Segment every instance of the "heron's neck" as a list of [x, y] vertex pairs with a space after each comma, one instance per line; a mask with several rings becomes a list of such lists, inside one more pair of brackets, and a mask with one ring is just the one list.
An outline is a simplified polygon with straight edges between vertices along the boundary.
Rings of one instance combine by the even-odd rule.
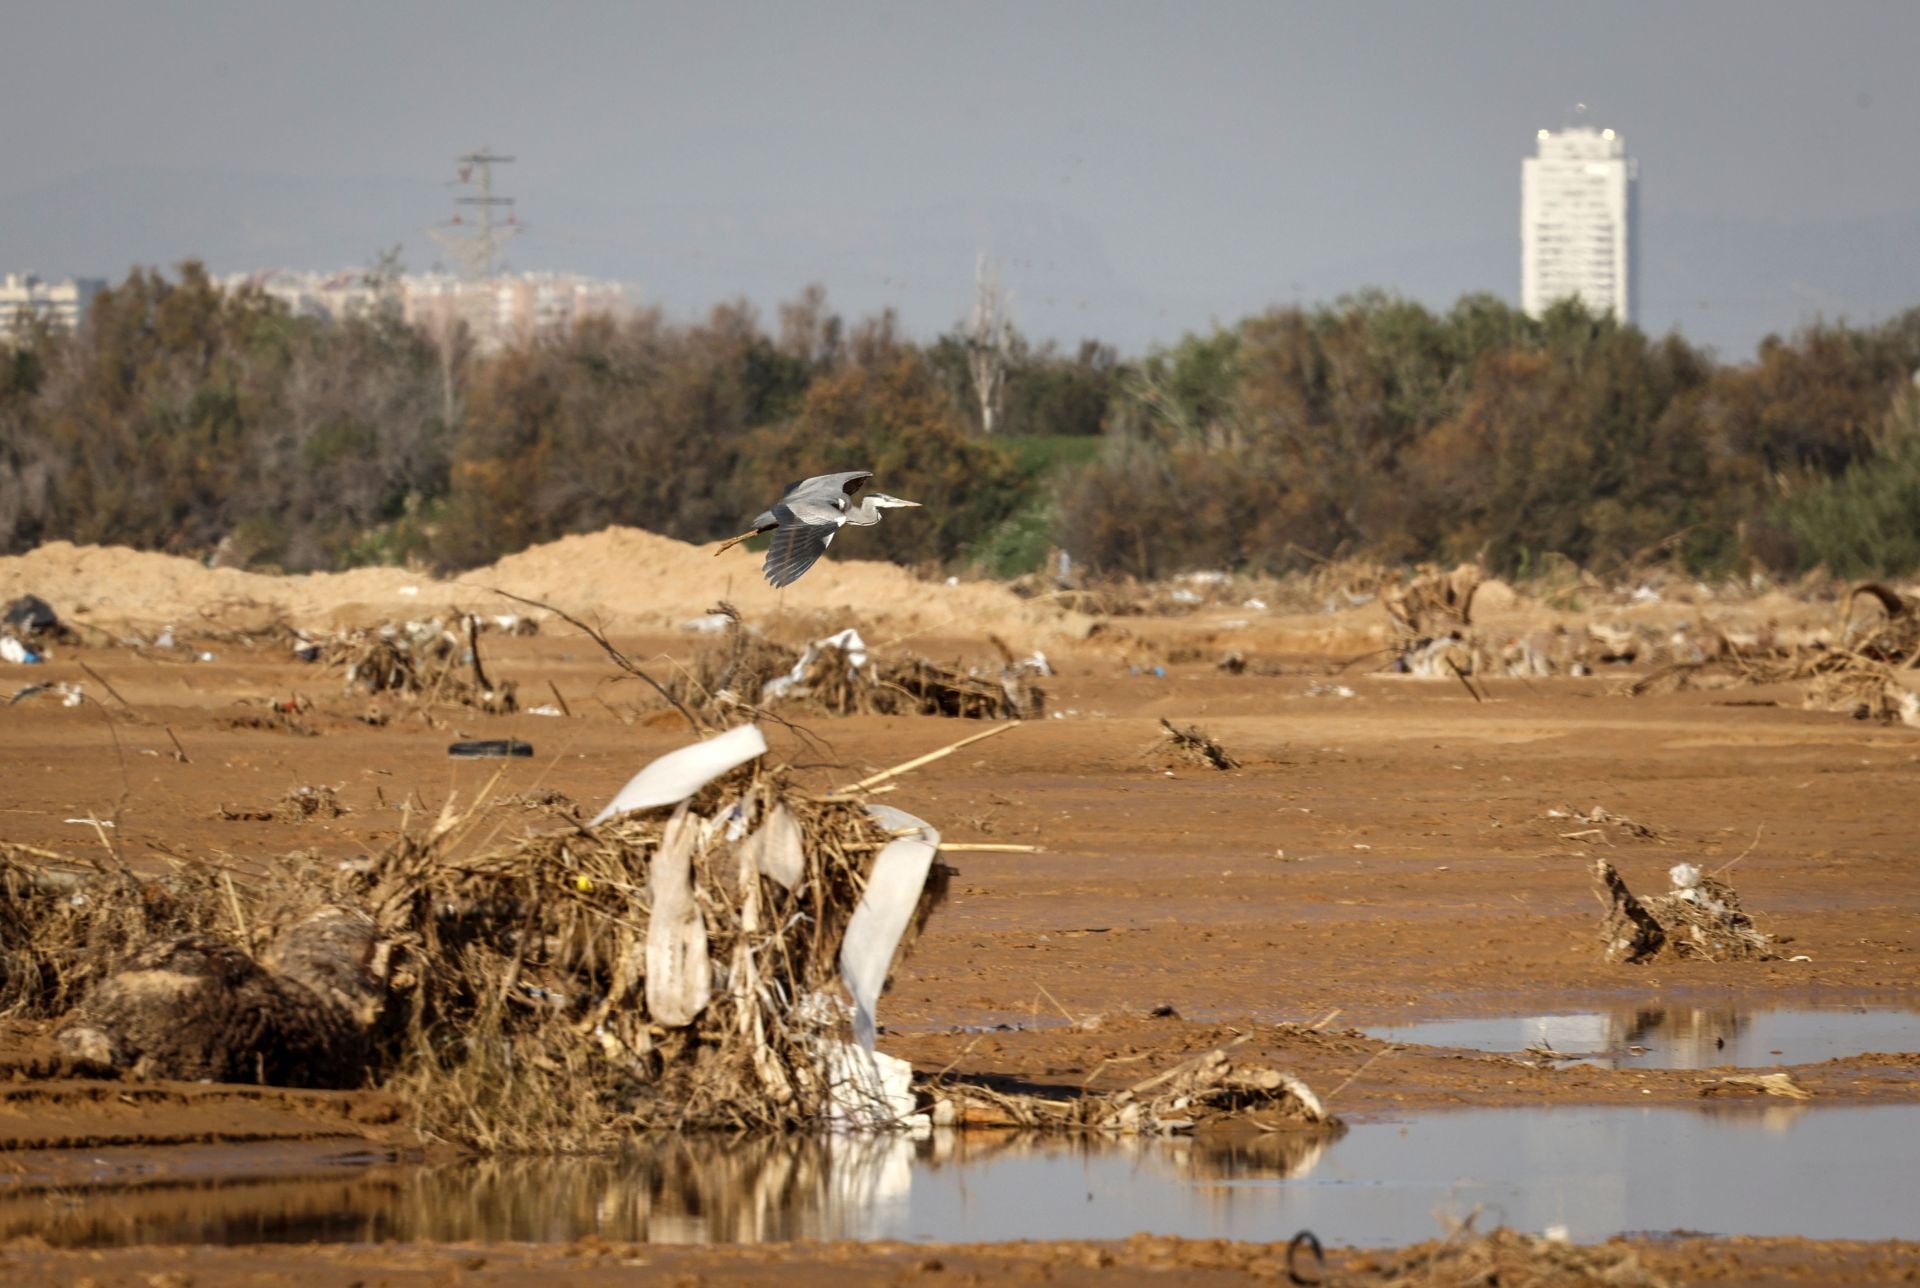
[[874, 504], [873, 497], [862, 498], [860, 503], [850, 507], [846, 513], [846, 523], [855, 526], [871, 526], [879, 522], [881, 515], [880, 508]]

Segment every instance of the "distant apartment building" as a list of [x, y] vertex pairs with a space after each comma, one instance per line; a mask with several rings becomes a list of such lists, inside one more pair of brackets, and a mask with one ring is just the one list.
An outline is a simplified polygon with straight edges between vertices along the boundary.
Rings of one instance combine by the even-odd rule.
[[440, 273], [402, 275], [380, 289], [360, 270], [331, 273], [278, 271], [233, 275], [223, 282], [228, 288], [253, 287], [285, 304], [294, 315], [340, 319], [371, 314], [381, 303], [381, 290], [389, 292], [405, 320], [442, 339], [458, 324], [464, 324], [483, 353], [545, 333], [563, 333], [588, 316], [623, 318], [633, 311], [629, 289], [624, 283], [555, 272], [503, 274], [478, 279]]
[[48, 282], [34, 275], [9, 273], [0, 278], [0, 338], [12, 338], [24, 317], [43, 322], [58, 329], [73, 330], [80, 325], [93, 298], [107, 284], [101, 279], [71, 278], [58, 282]]
[[1577, 126], [1557, 131], [1538, 130], [1537, 155], [1523, 159], [1521, 232], [1522, 254], [1521, 304], [1524, 311], [1537, 318], [1556, 300], [1577, 296], [1592, 311], [1631, 325], [1637, 317], [1637, 178], [1635, 162], [1626, 155], [1623, 139], [1614, 130]]
[[442, 273], [402, 278], [402, 307], [406, 321], [442, 337], [457, 323], [465, 322], [481, 352], [524, 341], [540, 334], [564, 333], [587, 317], [624, 318], [632, 314], [632, 297], [625, 283], [549, 272], [498, 275], [484, 278], [465, 278]]
[[363, 270], [349, 270], [327, 273], [271, 270], [230, 275], [221, 281], [227, 290], [251, 288], [283, 303], [294, 316], [341, 320], [370, 313], [378, 304], [378, 294]]

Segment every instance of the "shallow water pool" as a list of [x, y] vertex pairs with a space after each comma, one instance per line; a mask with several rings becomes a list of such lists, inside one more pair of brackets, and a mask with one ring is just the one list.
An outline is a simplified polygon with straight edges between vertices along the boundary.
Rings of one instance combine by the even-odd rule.
[[1439, 1234], [1441, 1214], [1537, 1232], [1560, 1226], [1575, 1240], [1597, 1240], [1618, 1232], [1672, 1230], [1868, 1239], [1913, 1235], [1920, 1222], [1920, 1106], [1829, 1107], [1759, 1101], [1698, 1109], [1644, 1108], [1509, 1109], [1435, 1113], [1357, 1124], [1337, 1140], [1274, 1135], [1231, 1146], [1192, 1141], [1069, 1143], [988, 1133], [909, 1138], [652, 1142], [619, 1159], [501, 1160], [434, 1166], [404, 1165], [314, 1145], [279, 1149], [275, 1164], [234, 1167], [235, 1147], [196, 1163], [193, 1149], [167, 1151], [168, 1166], [103, 1154], [89, 1176], [68, 1171], [54, 1184], [36, 1183], [34, 1159], [12, 1159], [12, 1179], [0, 1179], [0, 1240], [32, 1233], [62, 1246], [189, 1242], [496, 1240], [560, 1242], [591, 1234], [616, 1241], [688, 1243], [823, 1239], [957, 1241], [1064, 1238], [1119, 1239], [1139, 1232], [1270, 1241], [1310, 1228], [1327, 1244], [1399, 1245]]

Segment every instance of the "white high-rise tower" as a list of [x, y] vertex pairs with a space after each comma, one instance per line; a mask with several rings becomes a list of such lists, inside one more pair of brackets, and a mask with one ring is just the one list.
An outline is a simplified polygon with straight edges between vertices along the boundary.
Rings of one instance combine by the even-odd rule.
[[1595, 314], [1610, 314], [1621, 323], [1634, 323], [1637, 300], [1637, 170], [1616, 130], [1577, 125], [1558, 131], [1538, 130], [1536, 156], [1522, 160], [1522, 309], [1537, 318], [1556, 300], [1577, 295]]

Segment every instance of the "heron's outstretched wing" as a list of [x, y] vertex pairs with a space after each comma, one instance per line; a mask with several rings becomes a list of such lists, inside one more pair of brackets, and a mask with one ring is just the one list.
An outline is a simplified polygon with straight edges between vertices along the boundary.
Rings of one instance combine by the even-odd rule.
[[754, 522], [755, 529], [762, 530], [786, 521], [779, 514], [780, 507], [796, 505], [808, 502], [836, 505], [854, 494], [873, 476], [871, 471], [850, 471], [810, 477], [790, 484], [773, 507], [761, 513]]
[[853, 495], [873, 476], [872, 471], [850, 471], [810, 477], [790, 485], [782, 495], [781, 500], [788, 501], [808, 497], [828, 498]]
[[823, 554], [838, 529], [841, 516], [836, 511], [831, 521], [809, 522], [783, 503], [774, 508], [781, 524], [774, 531], [767, 553], [764, 566], [765, 579], [775, 588], [787, 586], [804, 574]]

